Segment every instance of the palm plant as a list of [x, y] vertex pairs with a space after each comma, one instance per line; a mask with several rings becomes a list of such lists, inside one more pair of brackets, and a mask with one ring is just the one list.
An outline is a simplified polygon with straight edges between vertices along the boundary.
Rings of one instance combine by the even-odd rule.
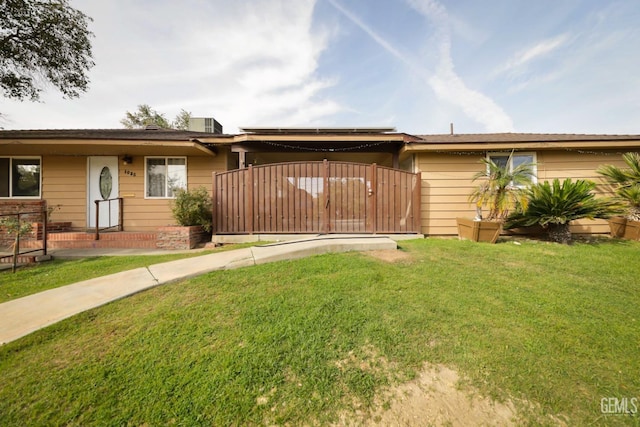
[[583, 180], [572, 181], [568, 178], [562, 182], [558, 179], [554, 179], [552, 183], [546, 182], [534, 185], [525, 191], [527, 200], [526, 207], [509, 215], [504, 226], [506, 229], [539, 225], [546, 229], [550, 240], [560, 243], [570, 243], [572, 237], [569, 227], [571, 221], [581, 219], [608, 218], [621, 212], [623, 208], [620, 203], [612, 199], [596, 198], [594, 192], [595, 182]]
[[616, 195], [626, 203], [627, 207], [627, 219], [635, 221], [640, 221], [640, 154], [636, 152], [624, 153], [622, 157], [628, 168], [622, 168], [612, 165], [602, 165], [596, 171], [607, 179], [608, 183], [614, 186]]
[[488, 206], [489, 212], [487, 220], [494, 221], [503, 221], [508, 215], [510, 210], [522, 203], [526, 202], [523, 197], [523, 186], [528, 185], [533, 181], [533, 163], [524, 163], [510, 169], [511, 155], [505, 164], [497, 164], [489, 158], [485, 158], [481, 160], [486, 169], [474, 175], [473, 181], [484, 180], [469, 196], [470, 201], [476, 203], [478, 210], [478, 215], [482, 220], [481, 209], [484, 206]]

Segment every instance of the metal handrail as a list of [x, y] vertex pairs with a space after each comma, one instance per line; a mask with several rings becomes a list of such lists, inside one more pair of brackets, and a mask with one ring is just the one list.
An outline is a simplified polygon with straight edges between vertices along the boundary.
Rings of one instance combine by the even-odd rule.
[[[94, 240], [100, 240], [100, 231], [108, 230], [117, 227], [119, 231], [123, 231], [123, 197], [118, 197], [116, 198], [101, 200], [95, 200], [96, 208], [96, 218], [95, 233]], [[100, 203], [105, 203], [103, 202], [108, 202], [108, 206], [109, 226], [100, 228], [99, 226], [100, 222]], [[115, 225], [111, 225], [111, 201], [119, 200], [119, 206], [118, 223]]]
[[20, 252], [20, 233], [17, 233], [12, 254], [8, 255], [0, 256], [1, 259], [12, 257], [12, 271], [15, 272], [17, 265], [17, 260], [19, 256], [31, 253], [42, 251], [45, 256], [47, 255], [47, 250], [48, 232], [47, 228], [48, 216], [48, 212], [46, 208], [45, 209], [34, 211], [13, 213], [9, 214], [0, 214], [0, 217], [17, 217], [18, 223], [20, 223], [20, 217], [23, 215], [41, 214], [43, 221], [43, 247], [22, 252]]

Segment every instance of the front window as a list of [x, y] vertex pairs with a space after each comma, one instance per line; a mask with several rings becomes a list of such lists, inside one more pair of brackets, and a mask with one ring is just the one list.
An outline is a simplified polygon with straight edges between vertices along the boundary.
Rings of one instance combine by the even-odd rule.
[[39, 198], [41, 193], [41, 179], [40, 175], [41, 165], [41, 158], [0, 157], [0, 198]]
[[527, 164], [531, 165], [531, 182], [536, 184], [537, 178], [537, 169], [535, 164], [536, 160], [535, 153], [518, 153], [515, 152], [511, 153], [489, 153], [486, 157], [498, 166], [503, 167], [508, 165], [510, 171], [512, 171], [519, 166]]
[[186, 189], [187, 183], [186, 158], [182, 157], [147, 157], [145, 164], [146, 171], [145, 175], [146, 179], [146, 189], [145, 194], [147, 198], [174, 198], [176, 189]]

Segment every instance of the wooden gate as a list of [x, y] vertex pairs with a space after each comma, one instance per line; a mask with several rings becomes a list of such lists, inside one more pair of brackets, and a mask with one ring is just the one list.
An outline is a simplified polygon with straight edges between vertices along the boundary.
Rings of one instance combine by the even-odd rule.
[[325, 162], [295, 162], [263, 165], [214, 174], [213, 181], [213, 232], [219, 234], [290, 233], [420, 233], [420, 179], [419, 174], [373, 165], [341, 162]]

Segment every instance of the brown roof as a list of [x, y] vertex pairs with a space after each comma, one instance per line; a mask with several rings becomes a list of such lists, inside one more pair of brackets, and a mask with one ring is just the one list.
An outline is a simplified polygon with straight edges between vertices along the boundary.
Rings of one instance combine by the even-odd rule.
[[187, 131], [168, 129], [55, 129], [53, 130], [0, 130], [0, 139], [89, 139], [120, 140], [148, 140], [189, 141], [200, 138], [225, 137], [233, 138], [233, 135], [225, 135], [202, 132]]
[[468, 143], [507, 143], [512, 142], [516, 143], [521, 142], [569, 142], [592, 141], [619, 141], [640, 140], [640, 135], [609, 135], [587, 134], [554, 134], [532, 133], [487, 133], [485, 134], [455, 134], [417, 135], [420, 139], [415, 143], [433, 143], [444, 144], [449, 143], [453, 144]]

